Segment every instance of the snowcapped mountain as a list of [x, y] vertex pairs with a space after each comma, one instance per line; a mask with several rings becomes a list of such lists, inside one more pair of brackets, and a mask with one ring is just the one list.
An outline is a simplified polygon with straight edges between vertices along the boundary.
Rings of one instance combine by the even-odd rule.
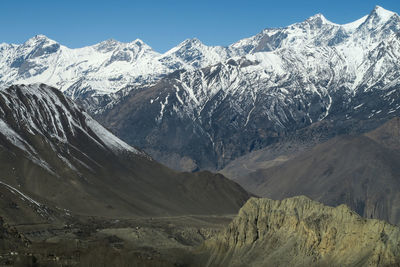
[[[400, 16], [377, 6], [370, 14], [352, 23], [340, 25], [331, 22], [319, 14], [299, 23], [278, 29], [266, 29], [256, 36], [242, 40], [226, 48], [214, 48], [222, 58], [228, 57], [218, 63], [202, 68], [174, 72], [153, 85], [134, 87], [127, 96], [99, 110], [98, 118], [124, 140], [142, 148], [158, 159], [176, 168], [220, 168], [231, 160], [252, 150], [266, 146], [281, 136], [316, 122], [326, 119], [339, 123], [354, 120], [384, 120], [400, 114]], [[184, 54], [181, 50], [184, 44], [172, 51], [175, 55]], [[197, 40], [191, 40], [198, 47], [203, 47]], [[191, 58], [186, 53], [184, 58]]]
[[260, 52], [270, 52], [287, 49], [301, 51], [305, 49], [317, 49], [334, 48], [352, 64], [356, 66], [362, 63], [365, 53], [372, 49], [383, 40], [389, 38], [391, 34], [399, 29], [399, 15], [377, 6], [370, 14], [352, 23], [341, 25], [330, 22], [319, 13], [303, 22], [278, 29], [266, 29], [255, 36], [241, 40], [227, 47], [215, 46], [206, 46], [197, 39], [189, 39], [163, 54], [158, 53], [139, 39], [129, 43], [122, 43], [111, 39], [92, 46], [74, 49], [70, 49], [43, 35], [38, 35], [19, 45], [13, 44], [0, 44], [0, 86], [6, 87], [15, 84], [45, 83], [58, 88], [74, 99], [78, 98], [85, 99], [94, 96], [114, 93], [123, 88], [153, 83], [168, 74], [180, 69], [195, 70], [225, 61], [232, 57], [239, 57]]
[[[130, 43], [120, 43], [114, 40], [108, 40], [92, 46], [76, 49], [70, 49], [42, 35], [38, 35], [19, 45], [12, 45], [2, 44], [0, 49], [2, 70], [1, 77], [1, 84], [5, 86], [17, 83], [29, 83], [42, 82], [59, 88], [74, 98], [93, 91], [99, 94], [116, 91], [127, 84], [144, 79], [148, 79], [148, 62], [160, 55], [140, 40], [136, 40]], [[161, 64], [152, 64], [151, 69], [157, 75], [166, 71]]]
[[400, 50], [400, 17], [395, 13], [378, 6], [369, 14], [354, 22], [342, 25], [331, 22], [320, 13], [302, 22], [276, 29], [266, 29], [252, 37], [241, 40], [227, 47], [206, 46], [197, 39], [189, 39], [163, 54], [158, 53], [139, 40], [127, 43], [108, 40], [93, 46], [76, 49], [67, 48], [43, 36], [37, 36], [20, 45], [0, 44], [0, 86], [6, 86], [11, 84], [41, 82], [58, 87], [67, 95], [81, 103], [104, 124], [130, 144], [143, 148], [157, 159], [174, 167], [183, 169], [208, 168], [220, 168], [234, 158], [257, 148], [264, 147], [280, 136], [315, 122], [326, 119], [337, 121], [363, 119], [385, 119], [399, 114]]
[[160, 54], [151, 49], [148, 45], [138, 39], [129, 43], [123, 43], [110, 39], [95, 45], [76, 49], [70, 49], [42, 35], [38, 35], [20, 45], [10, 44], [0, 44], [0, 86], [6, 87], [13, 84], [29, 84], [38, 82], [43, 83], [59, 88], [66, 94], [74, 99], [79, 98], [84, 99], [94, 95], [101, 95], [115, 92], [129, 85], [139, 85], [153, 82], [171, 72], [182, 68], [192, 70], [214, 64], [232, 55], [227, 48], [206, 46], [196, 39], [188, 39], [164, 54]]
[[291, 25], [285, 28], [273, 29], [266, 29], [255, 36], [241, 40], [230, 46], [233, 48], [238, 49], [246, 53], [251, 53], [271, 51], [281, 48], [291, 48], [302, 49], [306, 47], [332, 47], [343, 46], [349, 48], [354, 48], [357, 46], [365, 49], [387, 37], [398, 29], [399, 16], [395, 13], [384, 9], [382, 7], [376, 6], [372, 12], [358, 20], [347, 24], [340, 25], [329, 21], [321, 14], [314, 15], [303, 22]]
[[193, 70], [205, 67], [225, 60], [230, 57], [239, 55], [237, 51], [228, 47], [216, 46], [208, 46], [204, 45], [201, 41], [196, 38], [188, 39], [183, 42], [165, 53], [161, 61], [166, 63], [172, 69], [182, 69]]

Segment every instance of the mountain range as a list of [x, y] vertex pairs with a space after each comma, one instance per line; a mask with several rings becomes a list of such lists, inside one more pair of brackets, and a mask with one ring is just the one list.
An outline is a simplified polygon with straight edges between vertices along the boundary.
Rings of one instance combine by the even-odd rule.
[[142, 41], [137, 39], [129, 43], [122, 43], [112, 39], [87, 47], [72, 49], [62, 45], [44, 35], [37, 35], [20, 45], [2, 43], [0, 47], [1, 63], [2, 68], [1, 72], [0, 85], [7, 86], [18, 83], [32, 83], [41, 82], [58, 88], [72, 98], [86, 98], [93, 95], [101, 95], [113, 93], [129, 85], [141, 85], [154, 82], [167, 74], [179, 69], [193, 70], [219, 62], [229, 57], [234, 53], [222, 47], [207, 47], [196, 39], [189, 39], [163, 54], [158, 53]]
[[139, 147], [158, 160], [177, 170], [220, 169], [237, 157], [275, 142], [282, 136], [322, 120], [330, 120], [334, 122], [385, 119], [400, 115], [399, 86], [400, 17], [395, 13], [377, 6], [371, 13], [354, 22], [342, 25], [335, 24], [319, 14], [285, 28], [267, 29], [252, 37], [241, 40], [227, 47], [203, 45], [198, 39], [189, 39], [163, 54], [157, 53], [139, 39], [127, 44], [109, 40], [89, 47], [70, 49], [42, 35], [35, 36], [22, 45], [0, 44], [0, 86], [7, 86], [12, 84], [40, 82], [54, 86], [81, 104], [105, 126], [129, 144]]
[[94, 116], [124, 141], [142, 148], [158, 160], [176, 169], [194, 170], [199, 169], [220, 169], [237, 157], [275, 143], [298, 130], [320, 121], [331, 121], [335, 128], [341, 128], [342, 132], [348, 132], [351, 126], [361, 121], [367, 122], [358, 132], [369, 130], [384, 121], [400, 114], [399, 85], [400, 17], [396, 14], [377, 7], [368, 15], [353, 23], [338, 25], [328, 21], [321, 15], [313, 16], [305, 21], [280, 29], [267, 29], [255, 36], [238, 42], [225, 49], [235, 49], [243, 54], [198, 70], [178, 70], [154, 84], [130, 88], [114, 100], [110, 96], [97, 101], [104, 104]]

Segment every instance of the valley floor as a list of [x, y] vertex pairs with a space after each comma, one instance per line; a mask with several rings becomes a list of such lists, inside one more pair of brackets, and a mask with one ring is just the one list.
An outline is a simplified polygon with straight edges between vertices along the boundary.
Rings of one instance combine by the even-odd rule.
[[196, 252], [196, 247], [208, 238], [229, 224], [234, 216], [180, 216], [178, 217], [159, 217], [155, 218], [145, 217], [126, 219], [106, 219], [90, 217], [83, 217], [72, 220], [68, 224], [62, 225], [42, 224], [9, 226], [26, 239], [31, 241], [29, 245], [23, 245], [19, 242], [15, 242], [0, 250], [0, 266], [201, 266], [202, 256]]

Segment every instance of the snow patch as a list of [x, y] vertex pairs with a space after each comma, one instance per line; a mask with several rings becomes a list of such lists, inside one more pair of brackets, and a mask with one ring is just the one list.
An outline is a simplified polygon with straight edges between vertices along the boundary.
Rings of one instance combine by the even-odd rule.
[[160, 110], [160, 114], [159, 115], [156, 119], [157, 122], [160, 122], [162, 119], [164, 114], [164, 110], [165, 108], [168, 104], [169, 93], [166, 97], [164, 102], [160, 101], [160, 106], [161, 106]]
[[361, 104], [360, 104], [354, 107], [353, 109], [356, 110], [363, 106], [365, 104], [363, 103]]
[[30, 202], [35, 205], [39, 207], [43, 206], [38, 202], [34, 200], [17, 189], [1, 181], [0, 180], [0, 184], [1, 184], [8, 188], [11, 192], [15, 193], [15, 192], [22, 196], [22, 197]]
[[95, 134], [105, 145], [106, 147], [115, 152], [127, 151], [132, 152], [136, 154], [142, 154], [141, 152], [125, 143], [125, 142], [121, 140], [107, 130], [96, 121], [90, 117], [90, 116], [85, 113], [84, 113], [86, 117], [85, 119], [86, 123], [88, 126]]

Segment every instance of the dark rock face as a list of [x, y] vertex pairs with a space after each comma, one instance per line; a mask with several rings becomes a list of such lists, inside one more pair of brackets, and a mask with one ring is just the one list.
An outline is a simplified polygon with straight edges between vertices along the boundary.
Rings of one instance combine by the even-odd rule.
[[[371, 87], [362, 86], [354, 92], [349, 92], [349, 88], [339, 85], [347, 81], [338, 80], [336, 84], [329, 86], [327, 93], [325, 88], [329, 82], [329, 78], [316, 80], [315, 85], [321, 92], [304, 91], [301, 82], [302, 78], [292, 74], [278, 76], [270, 75], [279, 83], [271, 88], [266, 80], [253, 80], [253, 73], [247, 73], [242, 70], [246, 68], [235, 62], [236, 66], [231, 61], [226, 64], [221, 64], [195, 72], [179, 72], [164, 79], [154, 86], [132, 90], [130, 94], [115, 105], [96, 117], [123, 140], [142, 148], [156, 158], [172, 167], [191, 171], [197, 168], [186, 169], [176, 163], [185, 157], [189, 159], [200, 169], [220, 169], [234, 159], [249, 152], [265, 147], [276, 142], [317, 121], [326, 121], [332, 124], [332, 130], [341, 133], [336, 128], [345, 133], [354, 130], [352, 126], [362, 120], [364, 125], [357, 130], [360, 134], [400, 114], [400, 93], [398, 84], [389, 87], [384, 84], [375, 84]], [[167, 162], [170, 157], [176, 157], [176, 162]], [[228, 81], [239, 80], [236, 84]], [[236, 86], [236, 90], [231, 90], [232, 86]], [[397, 69], [391, 70], [397, 73]]]

